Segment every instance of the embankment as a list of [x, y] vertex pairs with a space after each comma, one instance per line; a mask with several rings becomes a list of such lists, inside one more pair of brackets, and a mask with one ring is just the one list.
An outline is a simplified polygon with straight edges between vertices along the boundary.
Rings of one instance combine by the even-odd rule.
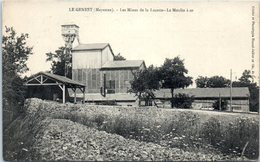
[[[258, 154], [258, 119], [257, 115], [224, 113], [208, 113], [197, 111], [169, 110], [152, 108], [140, 108], [118, 107], [65, 104], [44, 101], [37, 99], [28, 99], [25, 105], [26, 114], [14, 121], [4, 133], [5, 137], [5, 160], [13, 160], [17, 159], [30, 160], [228, 160], [239, 160], [243, 158], [242, 154], [249, 158], [257, 158]], [[242, 151], [246, 143], [248, 144], [244, 152]]]

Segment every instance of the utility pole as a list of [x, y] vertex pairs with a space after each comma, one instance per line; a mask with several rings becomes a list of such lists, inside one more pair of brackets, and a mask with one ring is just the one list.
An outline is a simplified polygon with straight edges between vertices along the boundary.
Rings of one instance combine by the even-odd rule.
[[232, 68], [230, 71], [230, 111], [233, 112], [232, 103]]
[[103, 74], [103, 88], [102, 86], [100, 92], [103, 97], [106, 97], [106, 89], [107, 91], [106, 82], [106, 74]]

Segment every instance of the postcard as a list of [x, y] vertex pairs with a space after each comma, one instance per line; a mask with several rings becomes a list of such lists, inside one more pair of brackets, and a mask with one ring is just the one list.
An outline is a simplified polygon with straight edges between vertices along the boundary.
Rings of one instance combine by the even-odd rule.
[[5, 0], [2, 4], [2, 91], [3, 159], [9, 161], [16, 160], [79, 161], [201, 161], [222, 160], [229, 161], [258, 159], [259, 153], [259, 2], [255, 1], [183, 1], [113, 1], [23, 0]]

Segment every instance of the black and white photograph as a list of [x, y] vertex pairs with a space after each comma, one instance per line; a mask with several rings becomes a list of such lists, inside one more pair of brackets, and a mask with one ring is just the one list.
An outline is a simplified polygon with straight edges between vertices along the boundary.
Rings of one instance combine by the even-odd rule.
[[259, 155], [259, 1], [136, 1], [38, 0], [3, 0], [2, 5], [2, 101], [2, 160], [9, 161], [258, 161]]

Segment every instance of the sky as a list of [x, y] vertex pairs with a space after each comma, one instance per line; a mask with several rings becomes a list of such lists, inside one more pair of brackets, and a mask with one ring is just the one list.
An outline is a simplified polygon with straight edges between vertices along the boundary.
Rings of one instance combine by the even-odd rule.
[[[3, 3], [3, 26], [12, 26], [19, 33], [29, 33], [28, 45], [33, 47], [33, 55], [30, 56], [27, 64], [30, 70], [25, 75], [29, 75], [50, 69], [50, 63], [46, 61], [46, 57], [45, 53], [54, 51], [64, 44], [61, 34], [61, 24], [75, 23], [80, 27], [79, 32], [79, 36], [81, 44], [88, 43], [109, 43], [115, 54], [119, 53], [129, 60], [144, 60], [147, 66], [152, 64], [156, 66], [161, 66], [166, 58], [172, 58], [179, 56], [183, 59], [189, 75], [195, 79], [199, 76], [209, 76], [220, 75], [230, 79], [230, 69], [232, 69], [233, 76], [233, 80], [239, 78], [245, 69], [251, 70], [252, 62], [252, 50], [255, 51], [254, 59], [255, 65], [256, 80], [259, 81], [259, 37], [252, 41], [252, 31], [255, 35], [259, 36], [259, 18], [258, 7], [256, 2], [193, 2], [188, 1], [184, 2], [144, 2], [135, 1], [129, 2], [79, 1], [58, 0], [54, 1], [43, 0], [39, 1], [34, 0], [20, 1], [9, 0]], [[168, 8], [185, 10], [185, 12], [155, 12], [156, 9], [165, 10]], [[92, 11], [96, 8], [113, 10], [114, 12], [104, 11], [90, 12], [85, 8], [92, 8]], [[123, 12], [119, 11], [127, 8], [136, 9], [139, 12]], [[255, 6], [255, 14], [252, 13], [252, 6]], [[252, 17], [254, 17], [255, 25], [252, 25]], [[73, 9], [82, 11], [70, 11]], [[141, 13], [140, 9], [145, 9]], [[153, 12], [149, 11], [153, 8]]]

